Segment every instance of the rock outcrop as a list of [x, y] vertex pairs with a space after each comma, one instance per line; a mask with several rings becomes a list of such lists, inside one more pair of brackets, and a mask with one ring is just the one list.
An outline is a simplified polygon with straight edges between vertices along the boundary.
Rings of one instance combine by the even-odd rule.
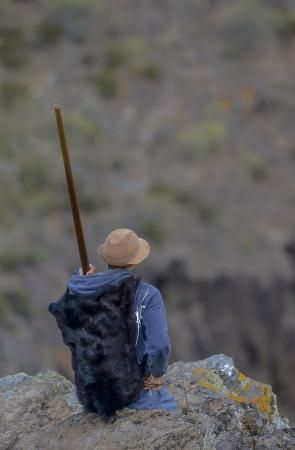
[[0, 449], [31, 450], [35, 449], [44, 450], [145, 449], [205, 449], [209, 450], [244, 449], [291, 449], [295, 447], [295, 430], [291, 428], [287, 419], [282, 418], [279, 414], [275, 397], [270, 386], [259, 383], [243, 375], [234, 365], [232, 359], [223, 355], [216, 355], [201, 361], [188, 363], [178, 362], [171, 365], [166, 375], [167, 385], [177, 398], [178, 412], [171, 414], [163, 410], [136, 411], [126, 408], [122, 410], [110, 421], [106, 422], [94, 414], [86, 414], [76, 398], [74, 385], [62, 376], [52, 371], [31, 376], [24, 373], [20, 373], [0, 379]]

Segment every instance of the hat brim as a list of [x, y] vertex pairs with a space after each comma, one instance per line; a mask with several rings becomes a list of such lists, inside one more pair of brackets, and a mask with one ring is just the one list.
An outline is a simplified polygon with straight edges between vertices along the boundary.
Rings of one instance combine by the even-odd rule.
[[98, 247], [97, 250], [98, 255], [104, 260], [107, 264], [122, 267], [130, 265], [136, 265], [140, 263], [145, 259], [147, 258], [150, 253], [150, 247], [149, 243], [145, 240], [141, 238], [138, 238], [139, 245], [139, 249], [135, 256], [128, 260], [121, 261], [117, 260], [115, 261], [110, 258], [109, 259], [105, 253], [105, 245], [103, 244]]

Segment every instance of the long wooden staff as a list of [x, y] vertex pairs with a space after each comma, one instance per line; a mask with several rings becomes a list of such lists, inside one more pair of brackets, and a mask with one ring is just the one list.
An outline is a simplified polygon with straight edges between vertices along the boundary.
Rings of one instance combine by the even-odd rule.
[[76, 191], [72, 171], [71, 164], [64, 128], [62, 116], [61, 109], [57, 104], [54, 108], [55, 112], [56, 120], [58, 129], [64, 165], [70, 200], [76, 235], [79, 252], [83, 274], [84, 276], [89, 269], [89, 262], [87, 252], [81, 220], [80, 213]]

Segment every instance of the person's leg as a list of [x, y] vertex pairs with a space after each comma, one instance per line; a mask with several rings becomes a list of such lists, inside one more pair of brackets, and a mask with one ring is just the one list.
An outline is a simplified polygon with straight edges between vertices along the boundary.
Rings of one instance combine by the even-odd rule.
[[127, 408], [134, 409], [142, 410], [147, 409], [164, 409], [170, 412], [175, 412], [177, 408], [176, 407], [176, 402], [174, 398], [171, 394], [166, 387], [163, 387], [159, 390], [142, 390], [138, 399], [127, 406]]

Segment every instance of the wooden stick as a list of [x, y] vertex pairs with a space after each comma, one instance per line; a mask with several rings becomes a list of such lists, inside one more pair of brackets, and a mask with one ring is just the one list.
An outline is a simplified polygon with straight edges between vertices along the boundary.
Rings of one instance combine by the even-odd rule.
[[62, 116], [61, 109], [57, 104], [54, 108], [59, 135], [66, 177], [71, 206], [76, 236], [79, 252], [83, 274], [85, 275], [89, 268], [89, 262], [87, 252], [81, 220], [80, 213], [76, 191], [72, 171], [71, 164], [64, 128]]

